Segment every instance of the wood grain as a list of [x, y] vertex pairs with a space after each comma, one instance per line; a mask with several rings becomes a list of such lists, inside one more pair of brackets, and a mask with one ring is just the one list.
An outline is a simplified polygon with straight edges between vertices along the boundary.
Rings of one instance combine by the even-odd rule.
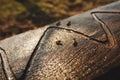
[[[5, 49], [8, 59], [9, 63], [4, 62], [0, 68], [2, 71], [2, 67], [5, 69], [4, 67], [4, 63], [6, 63], [11, 69], [7, 68], [8, 70], [3, 70], [5, 71], [0, 72], [0, 76], [3, 76], [3, 72], [7, 74], [4, 74], [9, 76], [5, 77], [9, 80], [91, 80], [99, 76], [104, 74], [116, 66], [120, 65], [120, 48], [120, 5], [120, 1], [113, 3], [81, 14], [68, 18], [52, 24], [39, 29], [40, 30], [35, 30], [4, 40], [0, 42], [0, 46], [4, 51]], [[9, 78], [10, 75], [15, 75], [15, 77], [13, 77]], [[5, 59], [1, 55], [1, 61]], [[1, 79], [5, 80], [7, 79], [3, 78]], [[11, 47], [10, 48], [11, 45], [15, 45]], [[20, 42], [22, 43], [18, 43], [18, 41]], [[16, 40], [19, 39], [21, 40]]]

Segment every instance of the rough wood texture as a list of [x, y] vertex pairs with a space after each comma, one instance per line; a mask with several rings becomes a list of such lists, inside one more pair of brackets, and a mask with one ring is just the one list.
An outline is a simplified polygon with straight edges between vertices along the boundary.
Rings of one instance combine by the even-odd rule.
[[44, 27], [37, 30], [30, 31], [13, 37], [7, 39], [0, 42], [0, 48], [1, 46], [0, 53], [0, 72], [1, 80], [7, 80], [5, 79], [12, 80], [91, 80], [105, 73], [116, 66], [120, 65], [120, 11], [120, 1], [114, 3], [83, 13], [60, 21]]

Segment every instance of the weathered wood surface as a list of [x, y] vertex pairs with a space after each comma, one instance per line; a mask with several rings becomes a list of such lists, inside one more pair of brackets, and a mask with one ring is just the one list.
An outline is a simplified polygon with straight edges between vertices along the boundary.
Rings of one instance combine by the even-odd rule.
[[91, 80], [105, 73], [116, 66], [120, 65], [120, 1], [113, 3], [81, 14], [65, 19], [44, 27], [15, 36], [4, 40], [0, 42], [0, 75], [0, 80], [54, 80]]

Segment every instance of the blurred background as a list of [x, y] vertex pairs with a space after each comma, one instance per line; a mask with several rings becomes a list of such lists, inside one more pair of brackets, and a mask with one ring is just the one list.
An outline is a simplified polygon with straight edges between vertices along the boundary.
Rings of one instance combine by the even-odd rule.
[[[11, 36], [24, 32], [30, 30], [38, 28], [51, 23], [57, 21], [61, 19], [67, 18], [67, 17], [75, 15], [93, 8], [107, 4], [118, 0], [0, 0], [0, 40], [4, 39]], [[120, 66], [114, 69], [111, 69], [110, 72], [106, 73], [106, 74], [99, 77], [94, 80], [120, 80]]]
[[66, 18], [73, 15], [78, 14], [82, 12], [86, 11], [90, 9], [95, 8], [99, 6], [107, 4], [118, 0], [0, 0], [0, 40], [4, 39], [11, 36], [24, 32], [29, 30], [41, 27], [47, 24], [49, 24], [58, 20]]

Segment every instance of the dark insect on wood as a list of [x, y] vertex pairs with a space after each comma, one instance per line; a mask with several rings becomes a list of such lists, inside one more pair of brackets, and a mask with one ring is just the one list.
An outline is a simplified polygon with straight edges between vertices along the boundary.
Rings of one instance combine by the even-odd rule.
[[60, 21], [56, 23], [56, 26], [60, 26], [61, 22], [60, 24]]
[[73, 38], [73, 46], [76, 47], [77, 47], [78, 43], [75, 38], [74, 40]]
[[[15, 44], [16, 40], [14, 41], [14, 45], [19, 45], [18, 47], [16, 47], [12, 48], [13, 47], [13, 43], [10, 43], [12, 47], [10, 48], [14, 49], [16, 49], [12, 51], [7, 50], [9, 45], [5, 44], [15, 38], [11, 38], [0, 43], [0, 56], [1, 62], [0, 60], [1, 65], [0, 67], [1, 73], [0, 71], [0, 76], [4, 76], [0, 79], [5, 80], [57, 80], [91, 80], [99, 76], [100, 75], [102, 75], [111, 69], [118, 65], [120, 65], [120, 33], [120, 5], [120, 1], [117, 2], [107, 6], [90, 11], [80, 15], [74, 16], [70, 18], [63, 20], [61, 20], [61, 23], [57, 23], [54, 27], [52, 23], [50, 26], [47, 26], [38, 30], [39, 32], [35, 31], [31, 32], [27, 35], [24, 34], [26, 33], [21, 34], [26, 36], [22, 39], [24, 40], [19, 44]], [[28, 44], [25, 37], [36, 33], [33, 32], [37, 32], [37, 36], [38, 35], [40, 35], [37, 39], [38, 42], [33, 45], [29, 45], [29, 44], [33, 44], [35, 38], [32, 38], [35, 36], [27, 40], [32, 42]], [[26, 42], [29, 46], [22, 48], [23, 50], [21, 50], [20, 45], [21, 46], [25, 46]], [[68, 21], [69, 19], [69, 21], [66, 26], [66, 22]], [[27, 52], [30, 50], [32, 52]], [[20, 37], [15, 36], [18, 38]], [[25, 51], [26, 48], [27, 51]], [[9, 53], [12, 52], [11, 54]], [[20, 65], [18, 66], [15, 65]]]
[[67, 26], [70, 26], [71, 24], [70, 20], [67, 24]]
[[61, 41], [59, 40], [55, 42], [57, 43], [55, 44], [59, 45], [63, 45]]

